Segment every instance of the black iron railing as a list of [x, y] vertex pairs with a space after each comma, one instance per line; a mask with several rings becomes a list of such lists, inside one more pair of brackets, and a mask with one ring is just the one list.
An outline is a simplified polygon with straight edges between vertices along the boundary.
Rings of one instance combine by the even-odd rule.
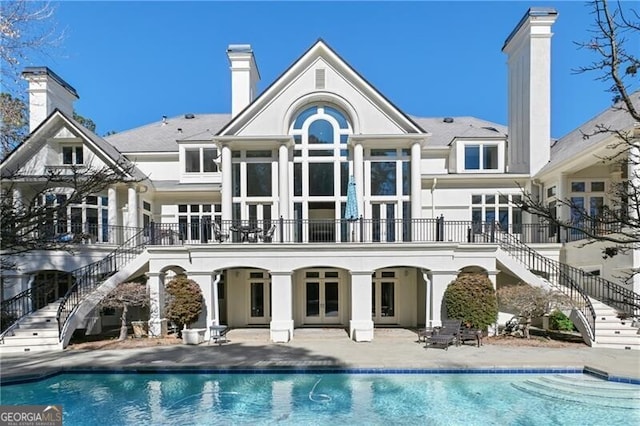
[[62, 341], [63, 337], [63, 330], [71, 315], [84, 299], [112, 275], [119, 271], [140, 254], [144, 249], [148, 241], [147, 229], [138, 232], [131, 236], [127, 241], [101, 260], [70, 272], [75, 278], [75, 282], [67, 292], [60, 303], [57, 314], [57, 320], [60, 340]]
[[4, 337], [15, 328], [19, 320], [54, 301], [52, 295], [52, 289], [49, 282], [41, 282], [18, 294], [8, 299], [2, 301], [0, 305], [0, 343], [4, 343]]
[[300, 219], [246, 220], [235, 220], [211, 222], [201, 221], [192, 223], [166, 224], [151, 224], [148, 231], [149, 245], [171, 245], [217, 243], [389, 243], [416, 242], [438, 242], [479, 243], [490, 242], [489, 232], [506, 232], [517, 234], [521, 240], [530, 243], [557, 243], [559, 232], [554, 232], [548, 225], [532, 224], [509, 225], [504, 227], [488, 222], [477, 223], [463, 220], [457, 221], [446, 220], [441, 217], [433, 219], [367, 219], [361, 218], [356, 220], [334, 219], [320, 220]]
[[102, 244], [121, 245], [132, 235], [140, 231], [140, 228], [92, 223], [73, 223], [66, 221], [58, 221], [58, 222], [42, 225], [37, 228], [37, 235], [40, 239], [54, 243], [61, 244]]

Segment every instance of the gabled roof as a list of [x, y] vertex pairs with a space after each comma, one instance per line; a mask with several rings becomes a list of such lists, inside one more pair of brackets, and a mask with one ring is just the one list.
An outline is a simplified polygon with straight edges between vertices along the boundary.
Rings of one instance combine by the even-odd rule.
[[292, 78], [303, 70], [317, 58], [321, 57], [329, 62], [347, 77], [350, 73], [353, 80], [359, 82], [364, 92], [381, 104], [385, 104], [388, 108], [407, 128], [412, 129], [411, 133], [425, 133], [423, 129], [401, 110], [390, 101], [342, 58], [322, 39], [319, 39], [295, 61], [277, 78], [250, 104], [241, 111], [215, 135], [222, 136], [231, 134], [249, 120], [253, 115], [267, 104]]
[[[590, 135], [596, 131], [596, 126], [601, 125], [607, 125], [610, 129], [623, 130], [631, 129], [634, 124], [635, 124], [630, 114], [625, 110], [623, 102], [618, 102], [569, 133], [556, 141], [551, 147], [551, 160], [543, 167], [539, 173], [544, 173], [559, 166], [564, 163], [573, 159], [587, 151], [600, 147], [604, 147], [611, 142], [611, 133], [599, 133]], [[629, 95], [635, 107], [640, 110], [640, 90]]]
[[[22, 152], [26, 152], [32, 145], [45, 140], [45, 138], [40, 138], [42, 132], [53, 126], [56, 120], [61, 120], [71, 127], [92, 146], [96, 152], [102, 153], [105, 159], [113, 165], [118, 164], [125, 166], [131, 166], [129, 160], [125, 157], [113, 146], [105, 140], [73, 119], [66, 115], [58, 109], [55, 109], [27, 138], [6, 157], [1, 166], [11, 164]], [[142, 179], [147, 178], [135, 167], [131, 167], [135, 178]]]
[[[121, 152], [126, 153], [149, 152], [178, 152], [177, 140], [197, 140], [210, 141], [213, 137], [231, 118], [231, 114], [187, 114], [169, 118], [165, 121], [161, 120], [144, 126], [107, 136], [106, 140]], [[186, 118], [192, 115], [194, 118]]]

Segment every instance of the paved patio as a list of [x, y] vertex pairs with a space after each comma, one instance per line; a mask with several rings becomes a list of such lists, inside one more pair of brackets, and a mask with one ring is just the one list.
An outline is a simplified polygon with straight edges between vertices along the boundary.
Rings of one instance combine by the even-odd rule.
[[185, 368], [322, 368], [326, 367], [349, 368], [419, 369], [528, 368], [578, 368], [589, 367], [608, 373], [611, 377], [640, 379], [640, 355], [637, 351], [590, 348], [586, 346], [566, 348], [513, 347], [496, 345], [451, 347], [447, 350], [435, 348], [424, 349], [424, 344], [417, 343], [415, 331], [401, 329], [386, 329], [376, 330], [374, 341], [366, 343], [351, 342], [343, 329], [306, 329], [296, 330], [293, 341], [285, 344], [270, 343], [268, 329], [241, 329], [229, 331], [229, 341], [220, 345], [214, 344], [161, 346], [122, 350], [67, 350], [62, 352], [4, 355], [0, 360], [0, 373], [2, 380], [21, 377], [37, 376], [67, 368], [104, 368], [108, 369]]

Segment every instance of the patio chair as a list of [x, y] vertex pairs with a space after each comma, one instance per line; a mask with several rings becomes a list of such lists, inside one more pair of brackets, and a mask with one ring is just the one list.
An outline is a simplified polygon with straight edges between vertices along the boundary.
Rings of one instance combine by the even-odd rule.
[[227, 334], [229, 330], [228, 326], [224, 325], [219, 325], [213, 324], [209, 327], [210, 335], [208, 344], [211, 344], [212, 341], [221, 345], [223, 339], [227, 343]]
[[222, 232], [217, 222], [214, 221], [212, 222], [214, 239], [220, 243], [224, 242], [228, 239], [230, 235], [227, 233], [222, 233]]
[[426, 337], [425, 342], [425, 348], [432, 346], [442, 346], [446, 351], [451, 344], [458, 344], [459, 340], [458, 339], [462, 322], [461, 320], [443, 320], [441, 328], [437, 328], [437, 332], [430, 336]]
[[468, 341], [472, 341], [474, 343], [479, 347], [482, 345], [482, 337], [483, 335], [481, 330], [476, 328], [472, 328], [464, 326], [462, 326], [459, 333], [458, 340], [459, 344], [463, 344]]
[[258, 234], [258, 237], [265, 242], [272, 242], [274, 233], [276, 229], [276, 225], [274, 224], [263, 234]]

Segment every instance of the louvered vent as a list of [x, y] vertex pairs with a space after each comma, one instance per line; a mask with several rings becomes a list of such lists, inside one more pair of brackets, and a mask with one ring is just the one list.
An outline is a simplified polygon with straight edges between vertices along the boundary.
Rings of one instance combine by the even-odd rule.
[[315, 74], [315, 88], [318, 89], [324, 89], [325, 87], [325, 69], [316, 69]]

